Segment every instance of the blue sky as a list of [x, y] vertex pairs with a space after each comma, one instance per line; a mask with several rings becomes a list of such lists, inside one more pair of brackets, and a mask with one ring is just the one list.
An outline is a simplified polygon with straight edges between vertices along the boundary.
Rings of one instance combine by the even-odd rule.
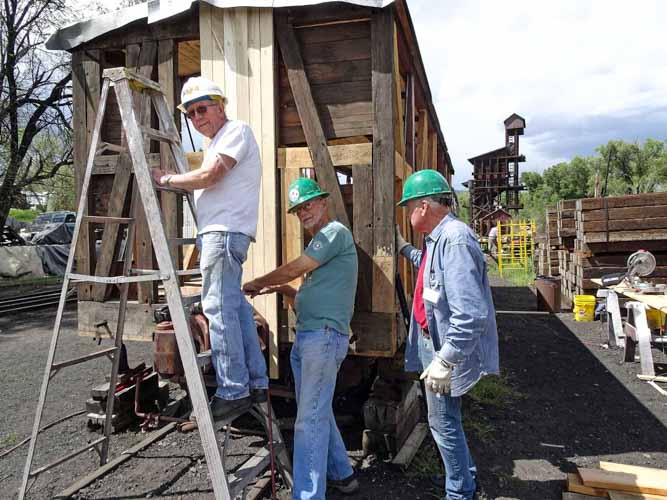
[[664, 22], [667, 17], [667, 1], [657, 0], [620, 1], [616, 0], [515, 0], [508, 2], [489, 0], [408, 0], [435, 105], [456, 171], [454, 185], [457, 190], [472, 172], [467, 158], [502, 146], [504, 139], [502, 121], [514, 111], [527, 119], [527, 127], [520, 147], [527, 158], [522, 170], [540, 171], [560, 161], [566, 161], [577, 155], [593, 155], [595, 147], [612, 139], [632, 141], [648, 138], [667, 139], [667, 44], [664, 33]]

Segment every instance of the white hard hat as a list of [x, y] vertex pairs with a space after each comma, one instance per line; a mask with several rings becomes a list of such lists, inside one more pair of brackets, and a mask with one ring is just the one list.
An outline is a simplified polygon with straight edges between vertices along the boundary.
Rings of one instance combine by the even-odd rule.
[[176, 107], [181, 111], [186, 113], [186, 107], [191, 103], [201, 100], [209, 99], [221, 101], [224, 105], [228, 103], [221, 87], [212, 81], [204, 77], [190, 77], [183, 86], [181, 93], [181, 104]]

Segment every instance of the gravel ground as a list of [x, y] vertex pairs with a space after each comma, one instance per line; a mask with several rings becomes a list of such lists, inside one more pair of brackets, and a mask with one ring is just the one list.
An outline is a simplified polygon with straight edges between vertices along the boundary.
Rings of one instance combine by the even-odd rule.
[[[554, 315], [502, 314], [498, 316], [502, 377], [465, 398], [464, 421], [480, 476], [480, 499], [560, 499], [565, 474], [580, 466], [595, 466], [600, 459], [667, 469], [667, 399], [637, 377], [639, 364], [620, 364], [621, 353], [601, 347], [604, 340], [599, 323], [575, 323], [569, 313]], [[175, 499], [196, 499], [213, 498], [197, 434], [170, 434], [80, 493], [79, 499], [122, 499], [156, 497]], [[56, 309], [0, 318], [0, 392], [4, 404], [0, 419], [0, 453], [30, 433]], [[409, 471], [400, 471], [380, 460], [361, 457], [361, 428], [346, 428], [344, 434], [353, 461], [359, 472], [361, 491], [353, 498], [376, 499], [428, 499], [444, 497], [431, 478], [441, 470], [433, 443], [428, 437]], [[81, 408], [93, 385], [102, 381], [108, 368], [108, 361], [100, 359], [59, 374], [50, 392], [43, 423]], [[42, 464], [99, 436], [86, 430], [84, 417], [75, 418], [45, 433], [36, 464]], [[91, 451], [41, 476], [30, 491], [30, 498], [48, 498], [96, 467], [96, 455]], [[513, 287], [494, 279], [494, 299], [498, 310], [534, 310], [535, 296], [526, 288]], [[27, 450], [25, 446], [0, 460], [0, 489], [2, 498], [15, 498]], [[66, 312], [59, 360], [91, 351], [96, 347], [91, 339], [75, 336], [75, 311]], [[229, 445], [229, 464], [241, 462], [264, 443], [259, 436], [239, 436]], [[146, 437], [134, 429], [112, 436], [111, 457]], [[150, 343], [128, 342], [130, 365], [150, 360]], [[656, 351], [656, 361], [664, 364], [667, 357]], [[328, 498], [344, 498], [333, 493]]]

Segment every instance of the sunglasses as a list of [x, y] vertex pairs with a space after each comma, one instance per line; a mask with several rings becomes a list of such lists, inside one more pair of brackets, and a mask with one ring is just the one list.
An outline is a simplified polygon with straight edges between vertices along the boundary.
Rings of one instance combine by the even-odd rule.
[[297, 207], [296, 207], [293, 212], [295, 216], [302, 212], [306, 211], [310, 211], [315, 204], [315, 201], [309, 201], [302, 204]]
[[202, 105], [198, 106], [192, 110], [187, 112], [186, 115], [189, 119], [193, 119], [196, 115], [202, 115], [206, 114], [209, 107], [216, 106], [219, 104], [217, 103], [211, 103], [213, 104]]

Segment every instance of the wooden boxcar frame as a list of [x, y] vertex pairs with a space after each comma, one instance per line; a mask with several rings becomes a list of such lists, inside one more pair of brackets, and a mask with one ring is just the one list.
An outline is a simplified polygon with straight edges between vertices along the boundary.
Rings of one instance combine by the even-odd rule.
[[[49, 45], [72, 53], [73, 91], [74, 165], [80, 189], [98, 102], [102, 70], [116, 66], [129, 66], [160, 83], [173, 110], [178, 102], [181, 85], [188, 76], [201, 74], [221, 84], [228, 97], [227, 116], [249, 122], [258, 141], [262, 158], [262, 181], [258, 232], [244, 269], [244, 280], [265, 273], [300, 255], [307, 241], [297, 219], [285, 213], [287, 184], [300, 175], [315, 177], [330, 194], [332, 212], [353, 231], [359, 254], [359, 276], [351, 353], [362, 356], [394, 358], [406, 336], [396, 292], [396, 278], [399, 274], [410, 304], [415, 274], [405, 259], [397, 260], [394, 238], [395, 223], [412, 239], [406, 212], [395, 207], [405, 178], [417, 169], [436, 168], [451, 182], [453, 169], [433, 103], [406, 0], [396, 0], [379, 9], [344, 1], [282, 8], [245, 7], [220, 8], [204, 1], [193, 3], [187, 10], [154, 22], [136, 14], [121, 26], [104, 27], [113, 14], [59, 31]], [[118, 215], [127, 210], [131, 193], [131, 164], [111, 147], [107, 156], [96, 162], [88, 208], [89, 214]], [[97, 244], [92, 232], [84, 231], [76, 250], [78, 272], [101, 274], [113, 272], [121, 241], [118, 228], [109, 228]], [[79, 330], [82, 335], [98, 335], [99, 324], [105, 320], [113, 331], [117, 309], [109, 288], [79, 285]], [[254, 298], [254, 307], [267, 319], [273, 332], [269, 356], [271, 376], [277, 378], [280, 347], [293, 340], [294, 316], [275, 295]], [[161, 301], [157, 286], [139, 285], [129, 307], [125, 330], [128, 338], [151, 339], [153, 307]], [[182, 230], [182, 209], [175, 195], [162, 193], [161, 202], [168, 237], [179, 238]], [[135, 267], [152, 268], [154, 259], [145, 217], [138, 217]], [[117, 113], [112, 103], [102, 139], [113, 144], [122, 143]], [[168, 156], [156, 145], [151, 151], [151, 164], [164, 164]], [[201, 161], [201, 154], [190, 154], [193, 168]], [[174, 258], [181, 263], [184, 255], [175, 249]]]

